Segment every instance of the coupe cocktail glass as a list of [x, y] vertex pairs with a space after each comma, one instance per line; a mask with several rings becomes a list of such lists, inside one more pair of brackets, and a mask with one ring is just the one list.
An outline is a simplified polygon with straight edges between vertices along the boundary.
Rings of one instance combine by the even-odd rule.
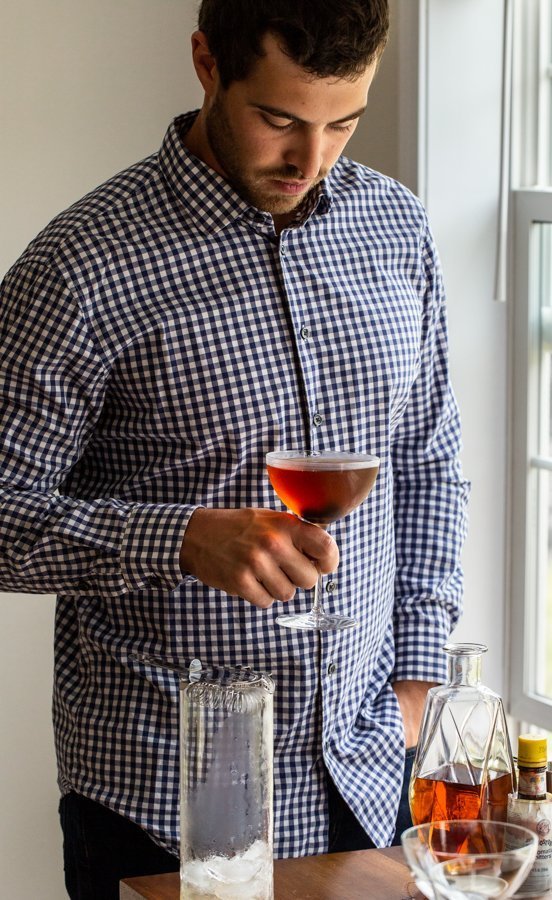
[[[277, 495], [292, 512], [306, 521], [324, 528], [347, 515], [365, 500], [373, 487], [379, 468], [379, 458], [371, 454], [337, 451], [291, 451], [274, 451], [267, 454], [266, 462], [269, 479]], [[325, 613], [321, 604], [321, 575], [315, 585], [313, 606], [309, 613], [281, 615], [276, 621], [282, 626], [305, 630], [340, 630], [357, 625], [356, 620], [350, 617]]]

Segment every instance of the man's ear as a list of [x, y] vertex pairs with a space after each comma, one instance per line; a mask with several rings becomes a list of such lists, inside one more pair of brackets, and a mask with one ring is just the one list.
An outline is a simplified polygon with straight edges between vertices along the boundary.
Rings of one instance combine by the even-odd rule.
[[207, 96], [211, 96], [215, 91], [219, 82], [218, 72], [215, 60], [210, 51], [206, 35], [201, 31], [197, 31], [192, 34], [191, 42], [192, 44], [192, 60], [199, 80]]

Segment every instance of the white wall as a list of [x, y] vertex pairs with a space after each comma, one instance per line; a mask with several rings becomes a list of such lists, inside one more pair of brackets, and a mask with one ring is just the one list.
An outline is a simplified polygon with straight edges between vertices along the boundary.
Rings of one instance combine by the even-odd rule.
[[[3, 126], [0, 147], [0, 273], [4, 272], [41, 228], [55, 214], [115, 172], [156, 150], [173, 115], [199, 104], [201, 97], [189, 59], [189, 36], [195, 24], [195, 2], [188, 0], [6, 0], [0, 6], [0, 120]], [[51, 720], [53, 597], [0, 594], [0, 708], [2, 716], [2, 736], [0, 740], [0, 893], [11, 900], [61, 900], [64, 896], [56, 778]]]
[[112, 174], [157, 149], [171, 117], [199, 102], [200, 95], [189, 59], [189, 35], [194, 27], [195, 0], [97, 0], [93, 4], [78, 0], [8, 0], [0, 6], [1, 63], [0, 90], [2, 117], [1, 170], [3, 203], [0, 249], [0, 270], [4, 270], [33, 236], [53, 215]]
[[503, 695], [506, 691], [505, 626], [506, 441], [506, 403], [507, 307], [493, 299], [500, 159], [502, 30], [503, 0], [428, 0], [426, 60], [427, 67], [426, 202], [442, 259], [448, 293], [452, 376], [462, 413], [464, 441], [463, 465], [472, 483], [469, 531], [464, 556], [466, 578], [465, 613], [456, 636], [464, 640], [483, 641], [489, 649], [483, 663], [483, 681]]
[[395, 28], [371, 93], [368, 115], [362, 120], [350, 146], [360, 160], [404, 182], [424, 199], [442, 260], [448, 303], [452, 378], [462, 414], [464, 449], [462, 457], [464, 472], [472, 482], [469, 531], [463, 556], [465, 575], [465, 609], [454, 637], [459, 640], [483, 642], [489, 647], [483, 663], [483, 682], [503, 695], [506, 691], [505, 626], [506, 438], [506, 306], [493, 300], [500, 154], [500, 125], [503, 0], [391, 0], [392, 23]]

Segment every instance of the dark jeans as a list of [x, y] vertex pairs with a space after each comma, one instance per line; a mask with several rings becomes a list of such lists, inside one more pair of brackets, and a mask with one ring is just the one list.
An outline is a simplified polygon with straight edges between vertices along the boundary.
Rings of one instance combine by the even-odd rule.
[[155, 844], [142, 828], [100, 804], [72, 792], [62, 798], [59, 809], [64, 839], [63, 851], [66, 889], [71, 900], [119, 900], [119, 882], [122, 878], [175, 871], [179, 870], [179, 860]]
[[[64, 839], [64, 864], [66, 889], [71, 900], [119, 900], [119, 881], [124, 878], [179, 870], [179, 860], [155, 844], [140, 827], [100, 804], [71, 792], [61, 799], [60, 816]], [[330, 852], [370, 848], [374, 846], [329, 778]], [[408, 784], [414, 753], [413, 749], [407, 751], [406, 769], [394, 843], [399, 843], [401, 832], [411, 823], [408, 805]]]

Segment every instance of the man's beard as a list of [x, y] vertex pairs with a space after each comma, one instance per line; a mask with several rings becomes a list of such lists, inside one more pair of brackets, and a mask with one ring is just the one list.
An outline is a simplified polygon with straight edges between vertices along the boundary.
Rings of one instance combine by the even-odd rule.
[[[271, 180], [290, 181], [301, 181], [302, 173], [292, 165], [273, 170], [266, 170], [248, 175], [244, 171], [244, 160], [236, 144], [234, 136], [222, 99], [219, 94], [215, 99], [206, 117], [206, 132], [210, 147], [228, 181], [241, 197], [250, 205], [260, 210], [278, 215], [292, 212], [303, 204], [310, 191], [294, 197], [266, 192], [266, 182]], [[310, 190], [323, 179], [321, 174], [314, 182], [310, 182]]]

